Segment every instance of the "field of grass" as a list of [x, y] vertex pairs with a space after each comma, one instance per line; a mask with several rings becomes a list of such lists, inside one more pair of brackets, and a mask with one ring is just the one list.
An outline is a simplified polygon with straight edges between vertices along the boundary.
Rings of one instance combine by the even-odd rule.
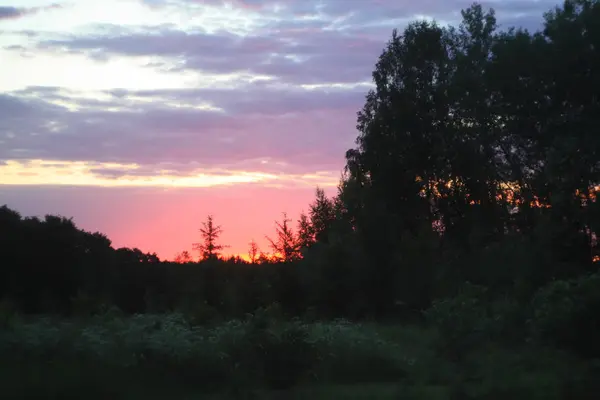
[[341, 320], [328, 322], [274, 321], [259, 315], [211, 326], [193, 326], [180, 314], [123, 316], [108, 314], [83, 320], [67, 321], [48, 318], [23, 319], [16, 317], [4, 322], [0, 334], [0, 377], [3, 399], [248, 399], [413, 399], [417, 400], [526, 398], [547, 400], [568, 398], [577, 399], [594, 398], [582, 388], [589, 389], [587, 364], [554, 350], [527, 348], [509, 350], [490, 343], [479, 350], [453, 361], [444, 356], [438, 345], [440, 334], [418, 327], [392, 325], [356, 324]]

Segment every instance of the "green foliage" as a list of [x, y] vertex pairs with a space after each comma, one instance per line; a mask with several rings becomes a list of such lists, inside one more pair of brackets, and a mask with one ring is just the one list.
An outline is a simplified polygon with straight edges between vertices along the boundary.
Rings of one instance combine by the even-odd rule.
[[205, 302], [201, 303], [195, 303], [191, 305], [186, 307], [181, 310], [186, 317], [190, 324], [195, 325], [201, 325], [201, 326], [210, 324], [219, 320], [220, 315], [216, 308], [209, 305]]
[[589, 274], [569, 281], [555, 281], [540, 289], [532, 299], [532, 317], [529, 322], [532, 334], [536, 338], [574, 351], [583, 356], [593, 358], [600, 358], [600, 348], [596, 335], [600, 326], [600, 318], [597, 313], [600, 306], [600, 273]]
[[431, 307], [424, 312], [427, 321], [438, 329], [442, 335], [440, 343], [442, 351], [450, 357], [461, 357], [491, 340], [503, 342], [523, 342], [525, 335], [523, 328], [524, 324], [524, 316], [517, 301], [512, 297], [507, 295], [491, 299], [487, 288], [466, 282], [460, 289], [458, 294], [454, 297], [434, 301]]
[[556, 351], [534, 347], [523, 347], [510, 352], [505, 348], [492, 345], [485, 345], [478, 352], [470, 355], [465, 361], [463, 377], [454, 390], [460, 390], [474, 399], [503, 399], [507, 398], [550, 399], [565, 399], [565, 391], [574, 382], [574, 378], [583, 373], [582, 364], [573, 358]]
[[477, 345], [479, 351], [469, 353], [458, 363], [435, 354], [433, 347], [444, 337], [418, 327], [372, 324], [357, 324], [342, 320], [328, 322], [306, 323], [299, 320], [286, 321], [276, 320], [265, 308], [242, 320], [234, 320], [209, 327], [191, 326], [181, 314], [143, 315], [119, 317], [106, 314], [76, 321], [52, 320], [48, 318], [16, 322], [11, 330], [0, 331], [0, 351], [4, 355], [0, 365], [0, 373], [9, 378], [2, 391], [12, 399], [45, 394], [59, 398], [68, 398], [90, 392], [90, 398], [138, 398], [135, 396], [182, 398], [197, 393], [205, 395], [214, 390], [217, 398], [229, 398], [226, 387], [234, 398], [263, 393], [274, 390], [277, 395], [292, 399], [295, 392], [302, 398], [313, 392], [315, 398], [335, 397], [356, 390], [353, 398], [368, 398], [367, 394], [382, 393], [380, 398], [445, 399], [462, 394], [463, 398], [494, 399], [524, 395], [531, 399], [579, 398], [594, 387], [597, 368], [566, 353], [531, 345], [511, 349], [491, 343]]
[[399, 344], [382, 338], [375, 329], [341, 320], [337, 320], [333, 323], [318, 323], [311, 325], [311, 331], [319, 354], [320, 362], [315, 372], [315, 376], [320, 380], [351, 383], [368, 382], [380, 382], [399, 381], [404, 378], [408, 369], [416, 362], [413, 358], [405, 354]]
[[74, 298], [71, 299], [71, 307], [73, 315], [84, 317], [95, 315], [101, 312], [103, 304], [101, 303], [101, 299], [97, 296], [93, 296], [89, 294], [82, 290], [79, 290]]
[[306, 378], [316, 359], [315, 349], [309, 338], [308, 328], [296, 321], [279, 330], [265, 329], [254, 332], [252, 343], [256, 350], [255, 360], [260, 362], [264, 379], [268, 386], [274, 389], [288, 389], [296, 385], [301, 379]]
[[104, 314], [79, 322], [58, 321], [44, 318], [29, 322], [21, 321], [14, 324], [12, 330], [0, 332], [1, 352], [15, 356], [38, 357], [61, 360], [81, 360], [117, 369], [142, 368], [177, 376], [186, 383], [224, 384], [228, 382], [241, 390], [261, 386], [277, 389], [286, 389], [307, 381], [348, 382], [401, 379], [413, 361], [406, 359], [395, 343], [381, 339], [373, 329], [343, 321], [309, 324], [296, 320], [285, 322], [272, 318], [278, 313], [272, 309], [263, 309], [243, 320], [233, 320], [210, 327], [193, 326], [180, 314], [152, 315], [137, 315], [126, 318]]
[[458, 355], [472, 349], [472, 347], [481, 342], [482, 337], [487, 334], [490, 322], [490, 317], [485, 299], [487, 288], [466, 283], [455, 297], [434, 301], [431, 307], [425, 311], [426, 320], [443, 333], [444, 350]]

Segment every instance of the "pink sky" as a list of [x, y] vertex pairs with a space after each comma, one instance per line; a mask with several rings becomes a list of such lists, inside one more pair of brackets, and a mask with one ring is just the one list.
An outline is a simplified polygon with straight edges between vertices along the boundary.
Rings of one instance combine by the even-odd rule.
[[[141, 188], [59, 187], [16, 187], [0, 186], [0, 203], [7, 203], [9, 207], [18, 209], [23, 216], [56, 214], [73, 217], [77, 226], [83, 229], [105, 233], [113, 242], [114, 247], [137, 247], [146, 252], [156, 252], [161, 259], [172, 259], [179, 251], [192, 250], [192, 243], [198, 241], [198, 229], [209, 213], [214, 214], [215, 222], [223, 227], [222, 243], [231, 246], [224, 253], [246, 255], [249, 241], [254, 239], [262, 250], [270, 252], [264, 235], [274, 236], [276, 219], [281, 221], [281, 213], [285, 211], [295, 221], [302, 210], [306, 211], [314, 198], [314, 189], [305, 187], [293, 188], [268, 188], [250, 184], [236, 186], [199, 189], [195, 188], [173, 189]], [[335, 194], [335, 188], [328, 188], [329, 194]]]

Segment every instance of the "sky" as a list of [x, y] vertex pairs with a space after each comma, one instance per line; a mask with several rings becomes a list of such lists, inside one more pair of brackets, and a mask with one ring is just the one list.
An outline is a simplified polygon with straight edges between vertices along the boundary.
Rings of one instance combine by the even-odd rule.
[[[26, 216], [61, 215], [72, 218], [79, 228], [105, 233], [116, 247], [136, 247], [169, 260], [199, 240], [198, 228], [210, 213], [223, 228], [222, 243], [230, 246], [225, 253], [245, 255], [252, 238], [267, 252], [266, 234], [272, 236], [283, 211], [295, 221], [301, 211], [307, 211], [317, 185], [334, 195], [344, 164], [344, 152], [355, 145], [357, 114], [371, 85], [372, 70], [394, 28], [402, 29], [415, 19], [433, 19], [442, 24], [460, 23], [460, 10], [469, 6], [472, 1], [448, 0], [75, 0], [60, 2], [37, 0], [0, 0], [0, 202]], [[501, 27], [519, 26], [534, 30], [541, 26], [542, 14], [558, 2], [547, 0], [500, 0], [481, 2], [486, 7], [493, 7]]]

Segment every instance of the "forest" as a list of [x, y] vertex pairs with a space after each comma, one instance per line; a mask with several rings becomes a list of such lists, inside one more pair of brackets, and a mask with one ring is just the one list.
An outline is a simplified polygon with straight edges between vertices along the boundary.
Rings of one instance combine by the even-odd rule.
[[7, 399], [129, 399], [264, 398], [461, 400], [466, 399], [593, 399], [600, 390], [600, 278], [597, 235], [600, 228], [600, 110], [600, 0], [568, 0], [545, 13], [543, 28], [536, 32], [498, 26], [494, 11], [475, 4], [462, 11], [462, 23], [446, 27], [430, 21], [414, 21], [401, 32], [394, 29], [372, 71], [373, 85], [357, 115], [356, 147], [345, 152], [346, 165], [335, 196], [329, 197], [318, 187], [308, 212], [294, 222], [283, 213], [267, 255], [251, 243], [247, 259], [222, 257], [221, 231], [235, 227], [221, 227], [213, 216], [198, 222], [202, 241], [194, 246], [200, 260], [185, 251], [173, 263], [134, 248], [114, 248], [105, 234], [80, 230], [72, 219], [59, 216], [23, 217], [8, 204], [0, 208], [0, 397]]

